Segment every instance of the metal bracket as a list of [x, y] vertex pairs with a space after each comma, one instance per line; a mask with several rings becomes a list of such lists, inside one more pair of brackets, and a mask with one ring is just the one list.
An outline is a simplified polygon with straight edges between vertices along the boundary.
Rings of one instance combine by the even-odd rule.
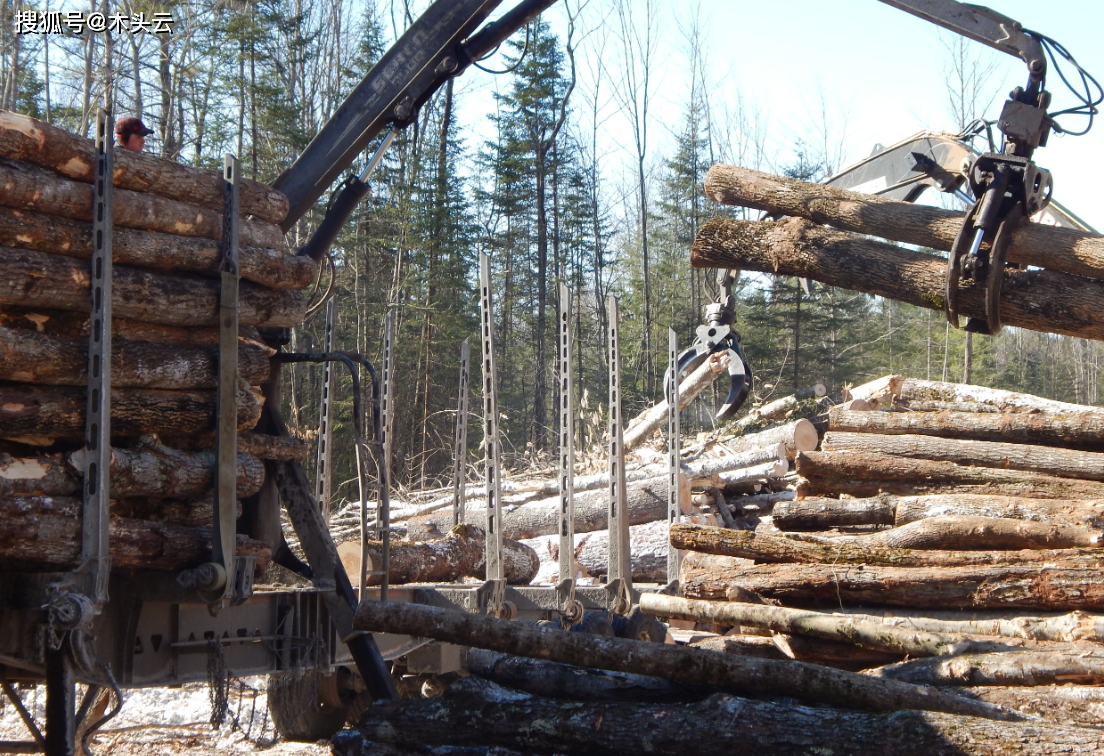
[[505, 600], [506, 581], [502, 579], [489, 580], [484, 582], [476, 591], [476, 606], [479, 612], [491, 616], [500, 616], [504, 610]]
[[487, 496], [486, 515], [486, 581], [501, 581], [504, 577], [504, 566], [502, 561], [501, 504], [501, 457], [499, 437], [499, 419], [497, 407], [497, 375], [494, 356], [494, 335], [490, 259], [485, 253], [480, 253], [480, 302], [483, 387], [484, 399], [485, 474]]
[[[333, 408], [333, 363], [325, 360], [322, 364], [323, 372], [321, 390], [320, 414], [316, 471], [316, 495], [324, 520], [329, 523], [331, 510], [332, 476], [331, 459]], [[334, 343], [336, 326], [336, 299], [331, 298], [327, 305], [324, 340], [325, 352], [330, 353], [335, 351]]]
[[82, 588], [97, 606], [107, 602], [110, 571], [109, 529], [110, 464], [112, 315], [113, 170], [112, 119], [108, 112], [99, 110], [96, 124], [96, 172], [93, 188], [93, 251], [91, 263], [91, 288], [87, 407], [85, 430], [84, 479], [82, 517], [81, 563], [77, 572], [82, 575]]
[[[668, 402], [668, 520], [669, 528], [678, 522], [681, 516], [680, 487], [681, 452], [680, 403], [679, 381], [675, 380], [671, 384]], [[667, 576], [669, 581], [678, 582], [682, 558], [681, 552], [668, 544]], [[677, 335], [673, 329], [669, 329], [669, 369], [673, 375], [678, 371], [678, 350]]]
[[631, 560], [629, 534], [621, 405], [619, 320], [618, 300], [613, 294], [607, 298], [609, 373], [609, 463], [610, 478], [608, 520], [609, 539], [607, 589], [609, 593], [610, 609], [615, 612], [626, 612], [631, 605]]
[[469, 405], [470, 349], [470, 339], [465, 339], [461, 346], [461, 360], [459, 382], [457, 412], [454, 439], [453, 492], [453, 526], [465, 522], [467, 428]]
[[[582, 606], [575, 600], [574, 591], [574, 426], [572, 368], [573, 346], [572, 327], [573, 321], [571, 292], [565, 284], [559, 284], [558, 352], [559, 394], [559, 493], [560, 501], [559, 524], [559, 549], [558, 553], [559, 579], [557, 589], [564, 618], [569, 624], [582, 618]], [[571, 620], [576, 614], [578, 619]]]

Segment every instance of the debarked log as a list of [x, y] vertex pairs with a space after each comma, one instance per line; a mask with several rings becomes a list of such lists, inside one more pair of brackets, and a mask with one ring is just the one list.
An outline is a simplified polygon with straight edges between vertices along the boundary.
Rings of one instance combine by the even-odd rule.
[[[164, 446], [149, 439], [144, 439], [132, 449], [112, 447], [110, 461], [110, 496], [119, 498], [153, 496], [183, 498], [200, 495], [214, 486], [216, 461], [214, 452], [186, 452]], [[78, 451], [67, 454], [46, 453], [31, 457], [16, 457], [0, 453], [0, 495], [28, 494], [47, 495], [78, 495], [81, 489], [83, 452]], [[264, 467], [260, 459], [244, 452], [237, 452], [237, 492], [240, 497], [250, 496], [259, 490], [264, 480]]]
[[[110, 550], [113, 568], [164, 570], [179, 570], [197, 566], [211, 559], [211, 529], [117, 517], [112, 517], [110, 524]], [[79, 565], [81, 557], [81, 519], [69, 513], [59, 515], [40, 511], [36, 517], [0, 517], [0, 565], [9, 570], [46, 569], [69, 569]], [[262, 569], [270, 562], [271, 552], [267, 545], [242, 535], [237, 535], [237, 552], [238, 556], [257, 556], [257, 568]]]
[[803, 479], [798, 486], [798, 497], [834, 493], [845, 493], [859, 497], [874, 496], [883, 492], [900, 494], [930, 492], [938, 492], [942, 488], [955, 488], [957, 493], [981, 493], [1051, 499], [1104, 499], [1104, 484], [1099, 482], [1053, 476], [1025, 471], [962, 466], [951, 462], [925, 460], [868, 452], [802, 452], [797, 455], [796, 470]]
[[[998, 543], [990, 550], [963, 550], [910, 548], [881, 543], [874, 539], [863, 541], [867, 536], [826, 538], [818, 540], [796, 539], [748, 531], [678, 524], [671, 527], [670, 543], [679, 549], [750, 559], [770, 563], [809, 563], [909, 567], [952, 567], [976, 565], [1062, 564], [1081, 567], [1099, 567], [1104, 565], [1104, 548], [1063, 548], [1039, 549], [1024, 547], [1020, 550], [1002, 550]], [[882, 531], [887, 535], [895, 531]]]
[[[963, 221], [964, 214], [932, 206], [911, 203], [763, 173], [739, 167], [717, 164], [708, 171], [704, 184], [706, 196], [725, 204], [737, 205], [803, 218], [841, 229], [949, 252]], [[1097, 278], [1104, 278], [1104, 237], [1090, 232], [1038, 223], [1022, 223], [1013, 232], [1008, 261]]]
[[[0, 437], [48, 446], [52, 438], [83, 438], [86, 407], [86, 389], [71, 387], [50, 387], [10, 384], [0, 386]], [[198, 433], [213, 429], [215, 424], [215, 391], [170, 391], [150, 389], [113, 389], [111, 401], [111, 431], [113, 436], [134, 436], [146, 434], [177, 433], [181, 434]], [[239, 384], [237, 414], [238, 431], [252, 429], [260, 419], [261, 397], [247, 386]]]
[[1104, 453], [1075, 450], [1029, 444], [947, 438], [930, 435], [829, 431], [825, 436], [821, 446], [822, 452], [853, 451], [863, 453], [868, 452], [931, 460], [947, 461], [962, 465], [1030, 471], [1063, 477], [1100, 481], [1104, 481]]
[[[223, 231], [222, 212], [154, 194], [116, 188], [113, 194], [113, 221], [119, 226], [208, 239], [221, 240]], [[65, 179], [36, 168], [23, 169], [0, 165], [0, 205], [13, 209], [46, 213], [77, 221], [91, 222], [93, 209], [93, 185]], [[283, 250], [285, 245], [283, 233], [277, 225], [263, 221], [240, 218], [239, 223], [239, 241], [248, 246]]]
[[[443, 537], [426, 541], [393, 540], [390, 545], [388, 577], [390, 583], [450, 583], [462, 577], [482, 577], [486, 574], [485, 559], [485, 535], [482, 529], [461, 523]], [[527, 585], [539, 570], [539, 557], [528, 545], [504, 538], [503, 555], [504, 577], [509, 585]], [[359, 587], [361, 565], [361, 546], [359, 542], [350, 541], [339, 545], [338, 552], [354, 587]], [[368, 586], [381, 584], [381, 575], [370, 573], [382, 569], [382, 542], [368, 540]]]
[[[95, 147], [94, 142], [37, 119], [9, 111], [0, 111], [0, 155], [25, 161], [48, 169], [82, 182], [91, 183], [95, 176]], [[113, 155], [114, 185], [123, 189], [152, 192], [213, 208], [223, 207], [222, 178], [220, 172], [192, 167], [144, 153], [135, 153], [116, 149]], [[240, 210], [243, 215], [254, 215], [271, 223], [280, 223], [288, 212], [288, 200], [284, 194], [261, 182], [239, 177]]]
[[[116, 265], [113, 269], [113, 316], [174, 326], [217, 326], [220, 282], [214, 280], [170, 275]], [[90, 305], [90, 272], [88, 264], [78, 259], [28, 250], [0, 248], [0, 305], [88, 312]], [[292, 327], [302, 322], [308, 302], [300, 292], [265, 288], [250, 282], [241, 282], [239, 292], [239, 320], [242, 325]]]
[[[149, 342], [112, 339], [111, 382], [114, 387], [125, 388], [186, 389], [216, 388], [218, 383], [218, 350], [214, 347], [178, 347], [167, 350], [164, 345]], [[54, 386], [87, 386], [88, 340], [50, 336], [25, 329], [11, 329], [0, 327], [0, 380]], [[254, 342], [238, 341], [238, 375], [250, 385], [259, 385], [268, 381], [270, 369], [269, 350]]]
[[354, 619], [354, 629], [403, 633], [452, 643], [587, 667], [655, 676], [682, 683], [712, 685], [722, 689], [755, 691], [878, 711], [912, 708], [999, 718], [1009, 718], [1008, 712], [943, 695], [914, 686], [872, 687], [867, 684], [872, 678], [795, 662], [783, 662], [735, 657], [691, 648], [543, 628], [461, 612], [405, 603], [365, 601], [360, 604]]
[[[171, 272], [191, 272], [219, 278], [220, 244], [212, 240], [161, 232], [121, 227], [113, 229], [112, 256], [114, 263]], [[0, 208], [0, 246], [28, 249], [89, 260], [92, 251], [91, 224], [55, 217], [46, 213]], [[243, 278], [268, 287], [280, 289], [302, 289], [310, 285], [317, 274], [317, 265], [310, 257], [287, 254], [280, 248], [264, 248], [242, 244], [239, 250], [239, 270]]]
[[843, 410], [834, 407], [829, 410], [829, 431], [882, 434], [917, 434], [950, 438], [1088, 449], [1104, 449], [1104, 417], [1098, 412], [1086, 412], [1075, 414], [1033, 413], [987, 413], [944, 411], [938, 412], [859, 412]]
[[[701, 227], [692, 246], [691, 262], [694, 267], [727, 268], [801, 277], [846, 289], [865, 292], [935, 310], [944, 309], [946, 259], [852, 234], [821, 227], [807, 220], [796, 218], [775, 222], [739, 221], [714, 217]], [[1053, 271], [1030, 269], [1008, 270], [1004, 274], [1000, 303], [1001, 320], [1005, 325], [1098, 340], [1104, 339], [1104, 321], [1095, 316], [1104, 306], [1104, 282]], [[964, 317], [984, 317], [984, 287], [973, 283], [959, 288], [959, 311]]]
[[805, 564], [766, 564], [743, 569], [688, 570], [681, 582], [682, 594], [687, 598], [724, 600], [731, 588], [746, 590], [768, 599], [777, 599], [787, 604], [835, 606], [845, 603], [930, 608], [990, 608], [1060, 610], [1104, 610], [1104, 584], [1099, 581], [1100, 568], [1081, 568], [1044, 565], [914, 568]]
[[[928, 657], [967, 653], [985, 653], [1007, 650], [1029, 645], [1037, 646], [1037, 642], [1002, 638], [984, 638], [892, 627], [858, 615], [820, 613], [815, 611], [752, 603], [693, 600], [656, 593], [646, 593], [641, 595], [640, 606], [642, 611], [655, 616], [714, 623], [723, 626], [747, 626], [834, 641], [857, 647], [916, 657]], [[1057, 643], [1047, 646], [1053, 651]]]
[[1083, 649], [1076, 652], [1026, 650], [1006, 651], [991, 653], [969, 653], [901, 662], [863, 672], [876, 678], [899, 680], [919, 685], [940, 686], [1028, 686], [1066, 683], [1089, 685], [1104, 683], [1104, 651], [1090, 653]]
[[[1003, 756], [1012, 752], [1020, 756], [1074, 756], [1097, 753], [1100, 740], [1099, 729], [1041, 722], [999, 723], [976, 718], [917, 711], [872, 714], [835, 708], [813, 708], [786, 702], [751, 700], [720, 694], [699, 702], [679, 704], [583, 703], [532, 696], [472, 677], [453, 684], [441, 698], [379, 701], [367, 709], [357, 727], [341, 731], [332, 741], [337, 756], [366, 756], [377, 752], [374, 740], [394, 744], [432, 744], [442, 756], [470, 756], [452, 748], [498, 746], [539, 754], [614, 754], [622, 756], [650, 753], [674, 754], [691, 752], [698, 756], [807, 756], [819, 753], [857, 756]], [[378, 750], [379, 756], [391, 756], [392, 751]]]

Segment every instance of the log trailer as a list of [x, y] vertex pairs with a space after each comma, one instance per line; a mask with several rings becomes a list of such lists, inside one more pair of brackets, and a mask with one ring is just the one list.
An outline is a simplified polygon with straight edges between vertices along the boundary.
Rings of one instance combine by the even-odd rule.
[[[112, 159], [110, 116], [99, 119], [94, 200], [88, 383], [78, 567], [67, 571], [5, 569], [0, 590], [0, 686], [26, 722], [31, 740], [0, 743], [0, 751], [68, 756], [87, 747], [87, 736], [122, 706], [121, 688], [164, 686], [207, 680], [222, 690], [222, 677], [261, 674], [287, 675], [308, 668], [326, 674], [307, 710], [272, 710], [284, 735], [312, 738], [340, 726], [357, 700], [395, 697], [397, 692], [387, 660], [405, 657], [408, 671], [448, 672], [460, 666], [459, 650], [400, 635], [374, 635], [353, 630], [353, 614], [360, 600], [340, 559], [301, 463], [267, 459], [261, 491], [245, 499], [237, 519], [235, 414], [238, 365], [238, 163], [228, 156], [223, 175], [224, 217], [220, 265], [218, 389], [211, 561], [183, 572], [113, 569], [108, 543], [111, 453]], [[366, 183], [397, 131], [414, 121], [419, 109], [448, 78], [459, 75], [556, 0], [525, 0], [496, 21], [482, 25], [501, 0], [437, 0], [382, 57], [293, 164], [272, 184], [288, 197], [290, 208], [280, 227], [290, 230], [373, 140], [385, 136], [363, 172], [347, 179], [312, 238], [298, 253], [321, 263], [342, 226], [368, 190]], [[410, 601], [499, 616], [585, 623], [589, 609], [619, 615], [626, 635], [646, 638], [656, 629], [630, 610], [640, 594], [631, 581], [621, 430], [617, 328], [611, 328], [610, 569], [603, 586], [577, 586], [571, 572], [571, 433], [561, 433], [560, 582], [555, 588], [507, 587], [503, 576], [491, 302], [488, 262], [481, 264], [482, 350], [487, 447], [487, 580], [478, 586], [389, 586], [387, 579], [389, 531], [385, 473], [376, 481], [378, 506], [370, 528], [365, 511], [361, 532], [383, 540], [380, 586], [361, 589], [364, 600]], [[1011, 100], [1000, 123], [1017, 156], [1044, 141], [1052, 123], [1044, 110], [1050, 99], [1041, 87], [1046, 62], [1035, 38], [999, 14], [947, 0], [882, 0], [1026, 60], [1032, 73], [1028, 87]], [[275, 437], [290, 435], [281, 417], [280, 367], [286, 362], [320, 362], [371, 378], [375, 439], [356, 428], [362, 502], [367, 499], [366, 458], [387, 448], [380, 416], [386, 409], [388, 364], [381, 382], [363, 356], [334, 349], [320, 354], [289, 354], [287, 330], [273, 327], [260, 333], [275, 351], [257, 431]], [[242, 534], [271, 545], [273, 560], [312, 582], [309, 589], [253, 591], [254, 557], [238, 555], [234, 538]], [[15, 684], [46, 684], [45, 729], [23, 708]], [[678, 415], [670, 415], [671, 522], [677, 519]], [[294, 557], [280, 530], [281, 509], [296, 529], [306, 563]], [[561, 428], [572, 428], [570, 385], [564, 386]], [[114, 710], [102, 717], [95, 707], [105, 689], [114, 691]], [[750, 386], [750, 370], [731, 379], [737, 395]], [[560, 319], [570, 323], [570, 293], [561, 290]], [[684, 368], [672, 333], [669, 357], [673, 370]], [[570, 354], [570, 329], [561, 327], [561, 355]], [[701, 355], [731, 342], [717, 339], [696, 350]], [[1026, 171], [1025, 157], [1006, 167], [995, 172]], [[974, 225], [988, 235], [993, 224], [988, 214]], [[362, 552], [361, 585], [368, 585], [368, 561]], [[672, 554], [668, 579], [677, 580], [677, 554]], [[83, 700], [76, 701], [77, 681], [87, 686]], [[1043, 189], [1050, 187], [1046, 175], [1034, 172]], [[456, 517], [464, 519], [460, 494]]]

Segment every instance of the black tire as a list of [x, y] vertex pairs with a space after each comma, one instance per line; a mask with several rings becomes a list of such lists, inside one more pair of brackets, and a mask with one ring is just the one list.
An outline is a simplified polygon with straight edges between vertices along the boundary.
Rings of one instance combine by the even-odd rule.
[[268, 709], [276, 730], [285, 740], [300, 742], [315, 742], [329, 739], [344, 727], [349, 713], [349, 706], [336, 707], [318, 703], [315, 697], [317, 689], [314, 684], [314, 671], [303, 675], [290, 674], [268, 677], [267, 686]]
[[615, 637], [614, 629], [607, 618], [605, 612], [597, 611], [586, 611], [582, 620], [571, 628], [571, 632], [579, 632], [597, 635], [605, 637]]
[[651, 642], [665, 642], [667, 633], [666, 627], [654, 616], [642, 612], [638, 606], [634, 606], [627, 615], [614, 621], [614, 628], [617, 632], [618, 637]]

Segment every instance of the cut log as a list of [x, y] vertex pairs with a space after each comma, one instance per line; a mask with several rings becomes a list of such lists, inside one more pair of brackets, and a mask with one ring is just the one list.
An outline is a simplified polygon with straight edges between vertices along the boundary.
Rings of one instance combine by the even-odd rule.
[[[43, 308], [0, 307], [0, 327], [16, 330], [32, 330], [36, 332], [62, 338], [88, 338], [89, 318], [85, 313]], [[135, 341], [144, 341], [170, 346], [216, 346], [219, 340], [218, 327], [185, 327], [148, 323], [142, 321], [120, 318], [112, 318], [113, 338]], [[239, 338], [244, 338], [244, 333], [253, 327], [241, 327], [239, 331]]]
[[887, 375], [858, 386], [844, 386], [841, 392], [841, 398], [844, 403], [855, 400], [862, 400], [867, 403], [869, 410], [887, 409], [892, 405], [895, 396], [899, 394], [905, 378], [899, 375]]
[[[183, 452], [147, 440], [133, 449], [112, 448], [110, 462], [110, 495], [114, 498], [156, 496], [175, 498], [198, 496], [214, 486], [215, 456], [213, 452]], [[7, 454], [0, 454], [0, 496], [15, 495], [79, 495], [82, 481], [82, 451], [66, 454], [41, 454], [34, 457], [17, 458]], [[258, 492], [264, 480], [264, 465], [258, 458], [240, 451], [237, 456], [237, 494], [243, 498]]]
[[[177, 277], [116, 265], [113, 269], [113, 314], [121, 318], [175, 326], [217, 326], [220, 283], [214, 280]], [[46, 308], [85, 313], [89, 311], [89, 266], [84, 261], [30, 250], [0, 248], [0, 305], [10, 305], [28, 309]], [[299, 324], [305, 315], [307, 303], [301, 292], [268, 289], [249, 282], [241, 282], [239, 292], [239, 318], [241, 324], [271, 327], [291, 327]]]
[[[714, 165], [705, 177], [705, 194], [716, 201], [810, 219], [820, 224], [948, 252], [963, 222], [962, 213], [772, 175], [734, 166]], [[1015, 229], [1007, 254], [1008, 261], [1096, 278], [1104, 278], [1104, 237], [1076, 229], [1025, 222]]]
[[[630, 526], [629, 533], [632, 579], [637, 582], [666, 583], [668, 543], [666, 519], [645, 524]], [[608, 530], [602, 530], [575, 535], [574, 559], [575, 571], [583, 571], [582, 577], [599, 577], [608, 574]], [[559, 535], [547, 535], [536, 539], [528, 539], [520, 542], [530, 547], [541, 557], [541, 571], [537, 576], [538, 582], [555, 584], [558, 580]]]
[[781, 418], [800, 407], [804, 402], [821, 398], [826, 395], [826, 387], [822, 384], [815, 385], [799, 391], [792, 395], [775, 400], [756, 408], [752, 409], [749, 413], [732, 424], [732, 430], [738, 432], [764, 425]]
[[[201, 498], [184, 500], [180, 499], [146, 498], [113, 499], [111, 503], [111, 514], [118, 517], [167, 523], [190, 527], [210, 527], [214, 518], [213, 494]], [[243, 509], [242, 502], [238, 500], [234, 519], [240, 518]]]
[[901, 655], [875, 651], [811, 637], [774, 633], [769, 636], [737, 635], [717, 636], [695, 641], [688, 645], [698, 648], [743, 656], [782, 660], [786, 659], [856, 672], [861, 670], [893, 663], [901, 660]]
[[[944, 308], [946, 260], [937, 256], [910, 250], [857, 235], [823, 228], [801, 218], [777, 222], [741, 221], [713, 217], [698, 230], [691, 255], [693, 267], [725, 268], [802, 277], [832, 286], [869, 293], [940, 311]], [[1004, 274], [1000, 305], [1003, 325], [1097, 340], [1104, 339], [1104, 321], [1092, 315], [1104, 307], [1104, 282], [1053, 271], [1032, 269], [1008, 270]], [[959, 287], [959, 311], [963, 317], [984, 317], [984, 286], [971, 285]]]
[[1075, 415], [1094, 414], [1104, 419], [1104, 408], [1069, 403], [1046, 399], [1034, 395], [1008, 391], [980, 386], [910, 378], [904, 378], [899, 389], [900, 398], [910, 401], [936, 401], [981, 403], [995, 407], [1003, 413], [1048, 413], [1064, 415]]
[[[890, 410], [896, 412], [937, 412], [982, 413], [999, 414], [1000, 410], [995, 406], [973, 402], [959, 402], [925, 401], [895, 399]], [[845, 409], [854, 409], [854, 407], [840, 405]]]
[[[719, 355], [711, 355], [696, 371], [679, 381], [679, 410], [684, 409], [722, 373], [727, 369], [727, 360]], [[666, 424], [669, 404], [665, 397], [663, 400], [631, 420], [624, 432], [623, 441], [625, 450], [629, 451], [636, 448], [646, 441], [660, 426]]]
[[[37, 445], [49, 445], [42, 439], [83, 438], [86, 407], [86, 390], [72, 387], [49, 387], [9, 384], [0, 386], [0, 437]], [[118, 389], [111, 392], [111, 419], [113, 436], [134, 436], [146, 434], [175, 433], [182, 434], [199, 433], [213, 429], [215, 421], [215, 391], [166, 391], [150, 389]], [[255, 426], [260, 416], [261, 405], [258, 395], [246, 387], [238, 387], [238, 430], [248, 430]]]
[[[551, 499], [543, 499], [502, 513], [502, 532], [505, 537], [520, 540], [559, 533], [560, 501], [558, 497]], [[634, 525], [665, 519], [667, 515], [667, 477], [663, 476], [629, 484], [627, 491], [629, 524]], [[609, 491], [598, 490], [577, 494], [574, 501], [575, 509], [574, 531], [578, 534], [607, 529]], [[434, 537], [451, 529], [452, 511], [443, 511], [412, 518], [408, 522], [408, 535], [417, 538]], [[484, 526], [485, 510], [478, 500], [469, 499], [466, 512], [466, 521], [479, 527]], [[680, 496], [689, 507], [690, 495], [690, 483], [683, 478]]]
[[1104, 585], [1099, 582], [1100, 568], [1069, 568], [1033, 565], [1021, 566], [979, 566], [932, 568], [912, 568], [799, 564], [767, 564], [740, 570], [689, 570], [680, 584], [684, 597], [711, 600], [725, 599], [730, 588], [737, 588], [788, 604], [838, 606], [842, 603], [934, 608], [991, 608], [1055, 610], [1104, 610]]
[[[93, 187], [89, 184], [63, 179], [51, 173], [37, 169], [26, 170], [0, 165], [0, 205], [16, 210], [46, 213], [73, 220], [91, 222], [93, 205]], [[113, 221], [118, 226], [217, 240], [222, 239], [222, 212], [153, 194], [118, 189], [113, 192]], [[241, 218], [239, 222], [239, 239], [244, 245], [281, 250], [285, 247], [283, 233], [277, 225], [261, 221]]]
[[1104, 417], [1094, 411], [1077, 414], [1033, 413], [915, 412], [852, 412], [832, 408], [829, 412], [830, 430], [858, 433], [885, 434], [915, 434], [948, 438], [1096, 449], [1104, 448]]
[[819, 443], [819, 437], [815, 426], [805, 418], [756, 433], [722, 439], [723, 447], [734, 453], [744, 452], [754, 448], [764, 448], [780, 443], [785, 446], [787, 460], [792, 461], [798, 451], [811, 451], [816, 449]]
[[932, 691], [901, 684], [884, 687], [868, 686], [873, 678], [799, 663], [739, 658], [691, 648], [540, 628], [488, 617], [413, 604], [365, 601], [360, 604], [354, 619], [355, 629], [401, 633], [523, 656], [600, 669], [650, 675], [682, 683], [711, 685], [724, 689], [742, 689], [879, 711], [913, 708], [1003, 718], [1009, 713], [945, 695], [932, 696]]
[[674, 702], [702, 699], [713, 690], [676, 684], [662, 678], [633, 674], [583, 668], [480, 649], [469, 649], [464, 667], [472, 674], [500, 685], [538, 695], [587, 701]]
[[1093, 686], [1066, 685], [1033, 686], [1028, 697], [1022, 687], [989, 686], [963, 689], [963, 693], [976, 699], [1018, 710], [1030, 716], [1041, 717], [1044, 722], [1098, 727], [1104, 714], [1104, 688]]
[[894, 609], [877, 612], [867, 609], [861, 616], [894, 627], [944, 633], [960, 633], [1018, 638], [1067, 643], [1104, 640], [1104, 616], [1076, 611], [1063, 614], [1041, 615], [1030, 615], [991, 611], [977, 612], [943, 612]]
[[[51, 569], [73, 569], [81, 563], [81, 520], [65, 510], [75, 503], [60, 498], [53, 501], [62, 503], [60, 515], [47, 506], [48, 497], [38, 497], [39, 506], [34, 516], [0, 518], [0, 566], [9, 571], [21, 571]], [[195, 528], [165, 523], [113, 517], [110, 524], [110, 550], [113, 568], [163, 570], [175, 571], [197, 566], [211, 559], [210, 528]], [[256, 555], [258, 569], [263, 569], [272, 558], [269, 546], [238, 534], [238, 556]]]
[[1097, 529], [1104, 529], [1104, 502], [1092, 500], [1063, 501], [969, 494], [958, 495], [896, 496], [885, 494], [874, 497], [853, 499], [810, 498], [777, 502], [772, 509], [773, 523], [783, 531], [813, 531], [857, 525], [902, 525], [931, 517], [960, 516], [1010, 518], [1040, 522], [1050, 522]]
[[907, 661], [866, 671], [863, 673], [881, 679], [893, 679], [920, 685], [939, 686], [1027, 686], [1069, 683], [1087, 685], [1104, 684], [1104, 658], [1098, 655], [1089, 656], [1086, 652], [1066, 653], [1054, 651], [1022, 650], [993, 653], [977, 653]]
[[310, 449], [306, 443], [290, 436], [276, 436], [248, 431], [238, 434], [238, 451], [249, 454], [260, 459], [303, 462], [310, 455]]
[[[770, 563], [806, 563], [908, 567], [951, 567], [975, 565], [1064, 564], [1073, 567], [1096, 567], [1104, 565], [1104, 548], [1063, 548], [1041, 549], [1025, 547], [1018, 551], [1001, 550], [1001, 543], [995, 543], [991, 550], [951, 550], [952, 546], [940, 550], [895, 546], [890, 538], [881, 538], [895, 532], [891, 530], [863, 536], [825, 538], [818, 541], [804, 539], [800, 540], [749, 531], [679, 524], [671, 527], [670, 543], [678, 549], [745, 558]], [[900, 539], [907, 542], [910, 538], [906, 535]]]
[[[118, 227], [113, 230], [112, 255], [114, 263], [169, 272], [192, 272], [212, 277], [219, 277], [219, 244], [211, 240], [160, 232]], [[57, 217], [49, 214], [0, 208], [0, 246], [26, 249], [84, 259], [91, 258], [91, 224]], [[302, 289], [310, 285], [317, 274], [317, 265], [310, 257], [290, 255], [278, 249], [242, 245], [239, 250], [239, 270], [243, 278], [267, 287], [282, 289]]]
[[[91, 183], [95, 176], [95, 147], [92, 141], [28, 116], [8, 111], [0, 111], [0, 155], [25, 161], [48, 169], [82, 182]], [[221, 174], [215, 171], [195, 168], [147, 154], [116, 150], [113, 156], [114, 186], [140, 192], [147, 191], [217, 209], [223, 206]], [[266, 184], [250, 179], [239, 178], [239, 196], [240, 210], [243, 215], [254, 215], [271, 223], [280, 223], [287, 214], [288, 204], [286, 196]]]
[[[462, 577], [482, 578], [486, 575], [485, 558], [485, 536], [482, 530], [471, 525], [460, 524], [442, 538], [422, 542], [391, 541], [388, 574], [390, 583], [450, 583]], [[510, 585], [528, 585], [539, 569], [539, 557], [528, 545], [504, 538], [503, 553], [504, 577]], [[354, 587], [359, 587], [361, 567], [361, 546], [359, 542], [349, 541], [339, 545], [338, 553]], [[368, 585], [372, 586], [381, 584], [381, 576], [372, 572], [382, 568], [382, 542], [370, 540], [367, 544], [369, 561]]]
[[748, 626], [767, 629], [776, 632], [813, 637], [868, 649], [892, 653], [901, 656], [928, 657], [970, 653], [990, 653], [1035, 644], [1029, 641], [1000, 638], [982, 639], [963, 635], [921, 631], [888, 626], [858, 615], [830, 614], [759, 604], [694, 600], [654, 593], [646, 593], [641, 595], [640, 606], [642, 611], [660, 617], [709, 622], [724, 626]]
[[[117, 338], [112, 340], [111, 385], [121, 388], [194, 389], [217, 387], [218, 357], [216, 348], [186, 347], [166, 350], [163, 345]], [[55, 386], [87, 386], [88, 340], [52, 337], [32, 331], [0, 328], [0, 380]], [[267, 382], [270, 369], [268, 350], [254, 343], [238, 343], [238, 375], [252, 386]]]
[[1102, 545], [1102, 534], [1100, 530], [1048, 523], [1040, 523], [1009, 518], [991, 518], [948, 515], [928, 518], [880, 532], [861, 535], [846, 535], [830, 539], [832, 543], [900, 549], [1058, 549], [1084, 547], [1098, 547]]
[[960, 466], [952, 462], [934, 461], [874, 453], [840, 452], [803, 452], [798, 454], [796, 462], [798, 474], [803, 477], [798, 486], [798, 497], [830, 493], [845, 493], [859, 497], [874, 496], [882, 492], [899, 494], [937, 492], [942, 488], [955, 487], [955, 493], [985, 493], [1033, 498], [1068, 499], [1104, 499], [1104, 483], [1059, 477], [1023, 471]]
[[1104, 481], [1104, 453], [1098, 453], [1029, 444], [945, 438], [929, 435], [829, 431], [824, 438], [821, 448], [824, 452], [852, 451], [862, 453], [872, 452], [913, 458], [947, 461], [962, 465], [1030, 471], [1063, 477], [1100, 481]]

